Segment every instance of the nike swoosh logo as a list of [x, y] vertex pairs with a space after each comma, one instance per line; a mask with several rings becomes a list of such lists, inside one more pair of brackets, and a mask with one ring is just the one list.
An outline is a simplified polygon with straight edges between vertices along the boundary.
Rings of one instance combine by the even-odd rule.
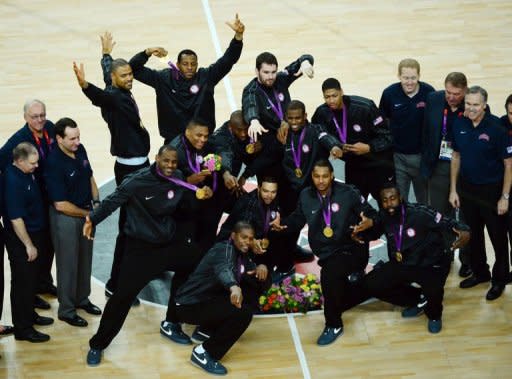
[[427, 303], [427, 300], [426, 300], [422, 302], [417, 304], [417, 307], [420, 308], [424, 307]]
[[269, 110], [273, 107], [270, 106], [267, 106], [266, 109]]
[[75, 175], [75, 171], [74, 170], [71, 174], [70, 172], [70, 177], [73, 177]]
[[145, 200], [149, 200], [155, 197], [153, 196], [147, 196], [146, 195]]
[[341, 328], [335, 328], [334, 331], [335, 334], [338, 334], [341, 330]]
[[464, 131], [461, 131], [460, 134], [465, 134], [468, 132]]
[[311, 210], [313, 211], [310, 213], [314, 214], [318, 211], [315, 210]]
[[193, 353], [192, 353], [194, 356], [201, 364], [206, 365], [207, 361], [206, 358], [202, 358], [202, 359], [198, 357], [198, 356], [193, 350]]

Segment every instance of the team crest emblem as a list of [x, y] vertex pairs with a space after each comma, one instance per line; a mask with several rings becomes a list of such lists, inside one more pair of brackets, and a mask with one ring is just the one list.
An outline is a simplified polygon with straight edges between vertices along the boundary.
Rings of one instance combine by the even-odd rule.
[[360, 125], [359, 124], [355, 124], [353, 127], [354, 131], [359, 132], [361, 132], [362, 129]]
[[275, 219], [277, 215], [275, 211], [271, 211], [271, 218], [274, 219]]
[[285, 98], [283, 93], [279, 93], [278, 96], [278, 98], [280, 102], [284, 101]]
[[309, 146], [306, 144], [305, 143], [302, 147], [302, 149], [304, 153], [308, 153], [310, 150]]
[[416, 235], [416, 231], [412, 228], [408, 228], [407, 231], [407, 235], [412, 238], [413, 237]]
[[340, 207], [339, 208], [339, 204], [337, 203], [333, 203], [332, 202], [331, 207], [332, 212], [338, 212]]
[[199, 91], [199, 86], [196, 84], [192, 85], [190, 88], [190, 92], [193, 94], [197, 94]]
[[175, 194], [174, 195], [174, 191], [173, 190], [169, 190], [167, 194], [168, 199], [173, 199]]
[[196, 161], [198, 164], [202, 164], [203, 162], [203, 157], [201, 155], [197, 155], [196, 160]]

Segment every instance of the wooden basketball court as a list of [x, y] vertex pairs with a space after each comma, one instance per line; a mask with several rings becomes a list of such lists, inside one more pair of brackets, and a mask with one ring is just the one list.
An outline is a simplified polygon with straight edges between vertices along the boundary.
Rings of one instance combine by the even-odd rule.
[[[128, 58], [147, 47], [164, 46], [173, 60], [180, 49], [191, 48], [198, 53], [200, 66], [208, 65], [216, 59], [215, 43], [224, 51], [234, 33], [223, 23], [238, 13], [246, 26], [242, 56], [232, 71], [227, 84], [219, 84], [216, 89], [217, 119], [219, 126], [241, 102], [241, 90], [253, 76], [255, 56], [264, 50], [275, 53], [282, 68], [305, 52], [315, 56], [315, 79], [300, 78], [291, 88], [292, 97], [304, 101], [310, 116], [323, 100], [320, 88], [323, 79], [332, 76], [339, 78], [346, 93], [369, 97], [378, 103], [382, 89], [396, 81], [397, 62], [406, 57], [416, 58], [422, 65], [422, 79], [440, 90], [447, 72], [463, 71], [472, 85], [477, 84], [488, 90], [491, 109], [499, 116], [504, 113], [503, 102], [512, 89], [510, 61], [512, 2], [503, 0], [477, 1], [340, 1], [312, 0], [243, 2], [230, 0], [200, 1], [69, 1], [5, 0], [0, 3], [2, 18], [0, 26], [0, 144], [24, 124], [22, 108], [26, 99], [39, 98], [47, 104], [48, 119], [55, 121], [65, 115], [77, 120], [99, 185], [112, 177], [114, 160], [109, 153], [109, 133], [98, 108], [94, 107], [79, 90], [72, 69], [72, 61], [84, 62], [87, 81], [102, 86], [100, 36], [106, 29], [112, 32], [117, 43], [112, 56]], [[497, 301], [485, 301], [486, 284], [465, 290], [458, 289], [457, 262], [446, 285], [443, 331], [437, 335], [427, 333], [425, 316], [410, 320], [401, 319], [399, 310], [379, 302], [357, 307], [344, 315], [345, 335], [331, 346], [321, 348], [314, 344], [323, 327], [323, 314], [255, 319], [246, 333], [223, 360], [233, 378], [508, 378], [512, 377], [512, 293], [509, 286]], [[51, 342], [39, 345], [15, 341], [13, 337], [0, 338], [0, 378], [186, 378], [207, 376], [189, 363], [191, 348], [174, 344], [159, 335], [159, 324], [165, 313], [162, 307], [145, 304], [131, 311], [121, 332], [105, 352], [102, 364], [96, 368], [87, 367], [85, 361], [89, 339], [98, 327], [99, 318], [85, 315], [90, 324], [88, 328], [75, 328], [59, 321], [40, 330], [51, 335]], [[154, 90], [136, 82], [133, 91], [152, 139], [152, 156], [163, 141], [158, 135]], [[5, 253], [6, 283], [2, 323], [10, 323], [9, 285], [9, 264]], [[93, 280], [92, 301], [104, 308], [103, 284]], [[56, 318], [56, 299], [49, 299], [53, 309], [40, 314]], [[166, 62], [151, 58], [150, 67], [164, 67]]]

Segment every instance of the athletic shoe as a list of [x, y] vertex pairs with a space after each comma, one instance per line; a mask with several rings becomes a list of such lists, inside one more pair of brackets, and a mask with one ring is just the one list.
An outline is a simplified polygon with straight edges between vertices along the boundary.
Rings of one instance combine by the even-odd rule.
[[87, 356], [87, 364], [90, 366], [96, 366], [100, 364], [101, 363], [102, 355], [102, 350], [98, 349], [93, 349], [91, 348], [88, 353]]
[[277, 284], [281, 283], [284, 279], [295, 274], [296, 271], [294, 266], [292, 266], [289, 270], [285, 272], [277, 271], [277, 270], [272, 272], [271, 274], [272, 282], [273, 284]]
[[200, 326], [197, 326], [194, 331], [191, 337], [191, 340], [195, 343], [200, 344], [206, 341], [210, 338], [210, 332], [201, 328]]
[[197, 353], [197, 347], [192, 350], [191, 359], [191, 363], [196, 366], [202, 369], [211, 374], [218, 375], [227, 375], [227, 370], [225, 366], [224, 366], [218, 361], [214, 359], [205, 351], [202, 353]]
[[436, 320], [429, 319], [428, 322], [428, 331], [433, 334], [436, 334], [440, 332], [442, 328], [442, 319]]
[[416, 317], [424, 313], [424, 309], [427, 303], [427, 301], [424, 295], [422, 294], [421, 293], [419, 302], [417, 305], [404, 309], [401, 314], [403, 318], [409, 318]]
[[174, 342], [181, 344], [188, 345], [193, 344], [189, 336], [183, 332], [182, 327], [181, 329], [181, 324], [177, 323], [168, 322], [164, 320], [161, 322], [160, 333], [161, 334], [169, 339]]
[[337, 338], [343, 334], [343, 327], [338, 327], [336, 328], [332, 327], [328, 327], [326, 326], [317, 341], [317, 344], [321, 346], [327, 345], [333, 343]]

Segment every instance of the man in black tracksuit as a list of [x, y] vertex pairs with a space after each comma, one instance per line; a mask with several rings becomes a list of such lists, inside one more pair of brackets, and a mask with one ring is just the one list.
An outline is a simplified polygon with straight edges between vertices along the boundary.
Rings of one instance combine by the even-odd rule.
[[[264, 264], [271, 273], [278, 272], [283, 272], [283, 268], [288, 268], [290, 259], [286, 258], [293, 252], [285, 250], [283, 243], [285, 239], [281, 233], [272, 232], [270, 223], [276, 219], [280, 210], [276, 199], [278, 191], [278, 185], [275, 178], [265, 177], [260, 182], [257, 189], [243, 195], [237, 200], [225, 222], [222, 225], [217, 237], [218, 242], [228, 239], [233, 229], [237, 222], [242, 221], [251, 224], [255, 232], [255, 236], [252, 259], [259, 264]], [[282, 262], [286, 262], [288, 266], [284, 267]]]
[[306, 224], [308, 225], [308, 240], [314, 254], [319, 258], [318, 263], [321, 268], [321, 282], [324, 299], [324, 307], [325, 327], [317, 341], [317, 345], [326, 345], [335, 341], [343, 332], [342, 312], [350, 295], [348, 277], [365, 269], [368, 262], [368, 253], [366, 249], [362, 249], [351, 237], [352, 231], [351, 227], [358, 224], [363, 214], [367, 217], [365, 222], [371, 224], [377, 213], [354, 186], [335, 182], [332, 165], [326, 160], [316, 161], [313, 168], [312, 175], [313, 186], [306, 188], [301, 192], [297, 208], [293, 213], [282, 221], [283, 226], [275, 224], [274, 228], [279, 230], [286, 227], [292, 232], [299, 230]]
[[383, 184], [394, 178], [394, 170], [392, 152], [392, 137], [387, 124], [373, 101], [359, 96], [344, 96], [339, 81], [333, 78], [327, 78], [322, 85], [322, 89], [325, 102], [317, 108], [312, 118], [313, 123], [323, 125], [329, 133], [337, 138], [343, 145], [343, 154], [342, 158], [345, 162], [345, 182], [356, 186], [361, 192], [365, 198], [370, 194], [379, 202], [379, 191]]
[[[256, 175], [260, 180], [263, 176], [263, 169], [273, 164], [268, 154], [266, 154], [261, 141], [252, 142], [248, 136], [248, 125], [245, 121], [241, 110], [236, 110], [230, 115], [230, 120], [224, 123], [221, 127], [217, 128], [211, 137], [210, 140], [216, 151], [222, 158], [222, 164], [226, 170], [236, 177], [240, 176], [238, 180], [238, 186], [241, 187], [245, 184], [247, 179]], [[242, 172], [242, 163], [246, 166]]]
[[[186, 217], [193, 217], [195, 201], [181, 174], [177, 169], [177, 152], [173, 147], [163, 145], [156, 156], [156, 163], [131, 175], [88, 216], [84, 229], [84, 235], [91, 238], [93, 226], [98, 224], [124, 203], [126, 206], [127, 218], [124, 228], [126, 236], [125, 256], [121, 267], [117, 290], [107, 302], [97, 333], [90, 340], [90, 350], [86, 359], [89, 365], [100, 364], [102, 352], [119, 332], [135, 297], [149, 281], [165, 270], [174, 271], [166, 320], [162, 322], [161, 333], [173, 341], [184, 344], [191, 344], [190, 338], [182, 330], [176, 318], [174, 298], [176, 291], [196, 266], [200, 258], [200, 252], [188, 238], [183, 230], [187, 227]], [[177, 218], [184, 217], [184, 223]], [[211, 191], [205, 197], [211, 196]]]
[[238, 222], [234, 227], [229, 240], [215, 244], [204, 257], [196, 269], [178, 291], [176, 298], [176, 313], [179, 321], [203, 326], [212, 332], [210, 338], [193, 349], [191, 357], [191, 362], [209, 373], [221, 375], [227, 374], [227, 370], [219, 361], [228, 351], [246, 330], [252, 319], [252, 309], [246, 305], [247, 290], [241, 288], [242, 277], [249, 275], [260, 275], [254, 265], [247, 256], [254, 237], [254, 230], [250, 224], [243, 222]]
[[230, 202], [234, 192], [238, 187], [237, 179], [228, 171], [226, 171], [223, 165], [219, 171], [210, 172], [205, 168], [204, 159], [208, 154], [212, 154], [216, 152], [214, 147], [209, 140], [209, 133], [207, 125], [201, 120], [190, 120], [184, 133], [179, 135], [172, 141], [170, 145], [176, 148], [178, 155], [178, 169], [181, 171], [188, 182], [199, 187], [207, 187], [213, 190], [214, 194], [212, 198], [206, 201], [202, 202], [201, 207], [200, 217], [198, 217], [196, 229], [189, 232], [193, 239], [198, 241], [203, 252], [206, 252], [214, 243], [219, 221], [224, 210]]
[[304, 74], [311, 78], [313, 77], [313, 70], [314, 58], [308, 54], [303, 55], [286, 67], [283, 71], [277, 72], [278, 66], [277, 58], [271, 53], [263, 52], [256, 59], [256, 77], [244, 88], [242, 96], [242, 110], [244, 118], [249, 127], [249, 136], [254, 141], [261, 141], [264, 151], [257, 159], [266, 159], [263, 175], [280, 178], [282, 174], [281, 163], [283, 154], [282, 145], [277, 139], [277, 132], [284, 118], [284, 113], [291, 100], [289, 92], [289, 88], [292, 83]]
[[[74, 65], [74, 70], [79, 84], [83, 92], [91, 101], [95, 105], [101, 108], [102, 117], [107, 123], [111, 137], [110, 154], [116, 157], [114, 169], [116, 183], [118, 187], [127, 175], [149, 165], [148, 155], [150, 148], [150, 139], [149, 134], [140, 117], [139, 110], [131, 91], [133, 79], [132, 70], [128, 62], [123, 59], [113, 60], [110, 54], [113, 47], [112, 35], [107, 32], [101, 37], [103, 56], [101, 62], [106, 88], [103, 90], [86, 81], [83, 66]], [[125, 237], [123, 229], [126, 218], [126, 211], [124, 205], [120, 209], [118, 224], [119, 233], [116, 240], [113, 263], [110, 278], [106, 284], [105, 292], [108, 297], [116, 290], [119, 271], [124, 253], [124, 243]], [[139, 304], [137, 298], [134, 304]]]
[[173, 140], [178, 134], [183, 133], [189, 121], [194, 118], [200, 118], [205, 120], [210, 132], [214, 130], [216, 125], [215, 114], [214, 89], [218, 82], [226, 76], [240, 57], [243, 45], [242, 41], [245, 28], [237, 15], [236, 19], [228, 25], [235, 31], [235, 35], [224, 55], [207, 68], [198, 68], [197, 55], [193, 50], [183, 50], [178, 54], [177, 65], [170, 63], [171, 67], [160, 71], [149, 69], [144, 66], [148, 60], [150, 56], [164, 57], [168, 54], [162, 47], [149, 48], [135, 55], [130, 61], [136, 79], [154, 88], [156, 95], [159, 131], [166, 144]]
[[[439, 333], [442, 327], [442, 314], [443, 306], [444, 286], [451, 267], [452, 254], [446, 251], [443, 234], [446, 230], [458, 236], [457, 240], [452, 244], [451, 249], [456, 249], [467, 243], [469, 239], [469, 227], [443, 215], [438, 211], [421, 204], [410, 204], [403, 200], [397, 187], [393, 184], [389, 184], [381, 190], [381, 198], [382, 208], [379, 213], [378, 221], [368, 234], [367, 238], [376, 238], [384, 232], [387, 239], [389, 261], [369, 273], [362, 282], [363, 289], [359, 293], [362, 297], [361, 302], [371, 296], [381, 298], [398, 295], [403, 305], [414, 303], [414, 299], [404, 289], [409, 283], [416, 282], [421, 286], [421, 291], [425, 296], [426, 304], [412, 313], [405, 311], [401, 314], [405, 317], [410, 317], [418, 315], [424, 310], [428, 318], [428, 330], [432, 333]], [[355, 233], [360, 232], [356, 226]]]

